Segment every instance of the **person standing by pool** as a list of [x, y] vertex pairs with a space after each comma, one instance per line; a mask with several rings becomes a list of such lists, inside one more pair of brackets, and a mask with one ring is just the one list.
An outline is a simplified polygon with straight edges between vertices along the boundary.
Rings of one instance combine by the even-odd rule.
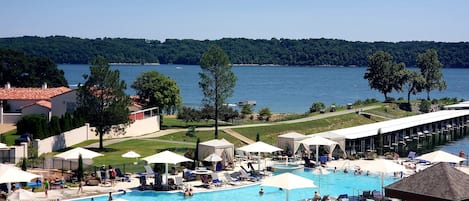
[[108, 169], [110, 181], [111, 182], [111, 186], [114, 186], [115, 181], [116, 177], [116, 172], [110, 164], [108, 168]]
[[113, 192], [109, 192], [109, 196], [108, 201], [112, 201], [113, 200], [112, 193]]
[[45, 177], [44, 184], [44, 188], [45, 196], [48, 197], [48, 191], [50, 188], [50, 184], [48, 179], [46, 178]]

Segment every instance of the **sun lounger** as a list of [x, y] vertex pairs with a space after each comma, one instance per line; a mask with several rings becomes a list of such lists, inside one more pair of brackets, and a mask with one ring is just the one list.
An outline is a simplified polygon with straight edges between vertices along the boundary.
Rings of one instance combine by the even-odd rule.
[[241, 184], [239, 179], [234, 178], [227, 172], [225, 172], [224, 175], [225, 179], [228, 184], [236, 186], [236, 185], [240, 185]]
[[245, 180], [254, 181], [258, 181], [259, 179], [258, 177], [252, 176], [249, 174], [243, 169], [242, 169], [238, 172], [242, 173], [240, 174], [240, 178], [241, 178]]
[[372, 196], [374, 200], [382, 200], [383, 197], [380, 191], [374, 190], [372, 192]]
[[224, 184], [224, 182], [218, 178], [218, 174], [214, 172], [211, 173], [212, 180], [212, 184], [216, 186], [223, 186]]
[[150, 177], [154, 177], [155, 173], [151, 167], [149, 166], [144, 166], [144, 167], [146, 174], [150, 176]]

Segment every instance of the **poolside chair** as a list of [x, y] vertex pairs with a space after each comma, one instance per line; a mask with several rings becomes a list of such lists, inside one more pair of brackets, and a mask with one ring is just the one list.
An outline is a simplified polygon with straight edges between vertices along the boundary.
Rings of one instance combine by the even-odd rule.
[[116, 181], [120, 181], [125, 182], [123, 181], [128, 181], [131, 179], [128, 176], [124, 175], [120, 169], [121, 168], [115, 168], [116, 174]]
[[414, 160], [416, 156], [416, 152], [412, 151], [410, 151], [408, 155], [408, 159], [410, 160]]
[[344, 201], [348, 200], [348, 194], [342, 194], [338, 196], [337, 199], [339, 201]]
[[259, 179], [259, 178], [252, 176], [245, 171], [244, 169], [240, 169], [239, 173], [240, 172], [241, 173], [240, 176], [241, 179], [252, 181], [258, 181]]
[[367, 199], [372, 198], [371, 191], [367, 190], [363, 191], [362, 197], [363, 199]]
[[191, 171], [186, 169], [186, 170], [183, 171], [183, 176], [186, 181], [192, 181], [196, 180], [196, 174], [192, 173]]
[[154, 177], [155, 176], [155, 172], [153, 170], [150, 166], [144, 166], [144, 168], [146, 172], [146, 174], [150, 176], [150, 177]]
[[380, 191], [376, 190], [373, 190], [372, 192], [372, 196], [374, 200], [382, 200], [383, 198], [383, 197]]
[[175, 183], [174, 183], [176, 187], [176, 189], [183, 189], [184, 185], [183, 178], [181, 177], [175, 177]]
[[224, 175], [225, 179], [227, 183], [234, 186], [239, 185], [241, 184], [239, 179], [234, 178], [227, 172], [225, 172]]
[[224, 184], [224, 182], [218, 178], [218, 174], [214, 172], [212, 172], [211, 175], [212, 180], [212, 184], [216, 186], [223, 186]]

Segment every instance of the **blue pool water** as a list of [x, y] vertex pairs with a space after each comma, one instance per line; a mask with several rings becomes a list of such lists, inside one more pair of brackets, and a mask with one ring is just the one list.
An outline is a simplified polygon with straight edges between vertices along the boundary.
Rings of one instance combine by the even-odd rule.
[[[258, 185], [252, 185], [254, 186], [243, 187], [235, 189], [210, 192], [203, 192], [197, 193], [192, 197], [185, 198], [181, 193], [174, 193], [147, 191], [137, 191], [129, 192], [124, 195], [117, 195], [113, 196], [114, 199], [121, 198], [131, 201], [146, 200], [171, 201], [183, 200], [186, 201], [217, 201], [221, 200], [226, 201], [251, 200], [270, 201], [284, 201], [286, 196], [286, 190], [281, 191], [277, 188], [268, 187], [264, 187], [264, 194], [262, 197], [258, 193], [260, 186]], [[298, 189], [290, 190], [289, 196], [290, 200], [298, 200], [313, 197], [314, 191], [318, 191], [322, 195], [326, 195], [337, 196], [341, 194], [356, 195], [364, 190], [380, 190], [381, 186], [381, 177], [374, 175], [367, 176], [361, 175], [356, 176], [352, 173], [345, 174], [341, 172], [326, 174], [328, 175], [319, 175], [313, 174], [310, 170], [307, 169], [294, 172], [295, 174], [314, 180], [315, 185], [320, 186], [320, 188], [310, 189]], [[384, 180], [385, 185], [391, 184], [398, 179], [389, 177]], [[94, 201], [107, 201], [108, 196], [94, 197]], [[78, 200], [81, 201], [88, 201], [91, 199], [89, 198]]]

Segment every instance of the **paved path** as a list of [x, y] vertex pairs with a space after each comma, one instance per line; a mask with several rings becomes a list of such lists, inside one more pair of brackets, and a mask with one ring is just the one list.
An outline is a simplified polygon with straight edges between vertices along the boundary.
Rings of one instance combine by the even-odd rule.
[[254, 141], [234, 131], [230, 129], [224, 129], [223, 131], [228, 134], [238, 139], [247, 144], [251, 144], [255, 143]]
[[[231, 129], [236, 128], [258, 127], [263, 126], [268, 126], [284, 124], [288, 124], [305, 122], [336, 116], [347, 114], [354, 113], [359, 110], [364, 111], [374, 109], [381, 107], [382, 106], [367, 106], [369, 107], [358, 108], [354, 110], [345, 110], [334, 112], [330, 112], [312, 116], [299, 119], [284, 121], [267, 123], [253, 124], [240, 125], [230, 126], [223, 126], [219, 127], [219, 130], [223, 130], [227, 133], [235, 137], [244, 142], [250, 144], [255, 142], [253, 141], [231, 130]], [[183, 131], [187, 131], [187, 129], [167, 129], [141, 136], [128, 138], [119, 138], [107, 140], [103, 141], [103, 146], [105, 146], [116, 143], [124, 141], [131, 139], [141, 139], [154, 138], [174, 133]], [[195, 130], [203, 131], [207, 131], [214, 130], [214, 127], [204, 127], [202, 128], [198, 128]], [[95, 148], [99, 147], [99, 142], [85, 146], [91, 148]], [[174, 143], [177, 141], [169, 141]], [[182, 143], [188, 143], [186, 142], [179, 142]], [[228, 132], [225, 131], [228, 130]]]

